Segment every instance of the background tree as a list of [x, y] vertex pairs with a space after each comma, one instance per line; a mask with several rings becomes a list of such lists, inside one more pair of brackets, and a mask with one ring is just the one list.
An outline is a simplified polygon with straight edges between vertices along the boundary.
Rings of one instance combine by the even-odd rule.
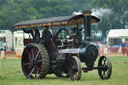
[[110, 29], [118, 29], [125, 28], [125, 25], [128, 21], [128, 9], [127, 11], [128, 7], [128, 0], [94, 0], [91, 6], [94, 6], [95, 9], [101, 9], [99, 8], [107, 9], [111, 10], [111, 13], [110, 14], [106, 16], [102, 16], [100, 17], [102, 20], [98, 27], [101, 32], [102, 32], [102, 37], [103, 35], [102, 39], [106, 37], [107, 34]]
[[[93, 28], [93, 32], [95, 32], [95, 40], [101, 40], [105, 38], [107, 34], [107, 32], [111, 29], [116, 29], [125, 28], [125, 24], [128, 23], [128, 4], [128, 0], [0, 0], [0, 29], [7, 29], [12, 30], [12, 26], [16, 23], [20, 21], [27, 20], [38, 19], [43, 18], [47, 18], [60, 16], [64, 16], [71, 15], [74, 11], [78, 11], [91, 10], [100, 14], [98, 17], [101, 18], [101, 21], [99, 25], [97, 26], [92, 26]], [[98, 35], [101, 34], [101, 36], [100, 37], [96, 37], [96, 35]], [[107, 10], [106, 12], [104, 11]]]

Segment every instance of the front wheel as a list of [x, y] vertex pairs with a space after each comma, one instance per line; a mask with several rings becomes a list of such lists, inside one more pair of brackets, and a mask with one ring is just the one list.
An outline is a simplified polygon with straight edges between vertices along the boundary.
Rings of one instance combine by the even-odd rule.
[[98, 69], [99, 67], [98, 72], [101, 79], [109, 79], [111, 77], [112, 69], [112, 65], [110, 59], [106, 56], [101, 56], [98, 63]]
[[80, 80], [82, 72], [81, 63], [79, 58], [75, 56], [74, 55], [71, 59], [71, 61], [69, 63], [69, 76], [71, 79], [72, 80]]

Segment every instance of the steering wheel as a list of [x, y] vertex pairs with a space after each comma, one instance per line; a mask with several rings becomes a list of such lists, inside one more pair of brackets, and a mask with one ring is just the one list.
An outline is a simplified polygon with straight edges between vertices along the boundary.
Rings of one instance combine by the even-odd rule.
[[57, 37], [60, 39], [68, 39], [70, 36], [70, 34], [68, 30], [64, 28], [61, 29], [60, 28], [56, 34], [56, 38]]

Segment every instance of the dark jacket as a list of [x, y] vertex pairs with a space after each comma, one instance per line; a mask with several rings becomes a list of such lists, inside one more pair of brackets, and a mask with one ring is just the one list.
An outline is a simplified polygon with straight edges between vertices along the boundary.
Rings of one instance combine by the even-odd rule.
[[34, 43], [39, 42], [40, 38], [40, 33], [38, 29], [35, 30], [35, 35], [34, 32], [33, 33], [32, 28], [31, 30], [27, 30], [23, 29], [24, 32], [27, 33], [31, 33], [32, 37], [33, 37], [33, 41]]
[[42, 33], [42, 40], [48, 40], [52, 38], [52, 35], [50, 31], [48, 30], [44, 30]]

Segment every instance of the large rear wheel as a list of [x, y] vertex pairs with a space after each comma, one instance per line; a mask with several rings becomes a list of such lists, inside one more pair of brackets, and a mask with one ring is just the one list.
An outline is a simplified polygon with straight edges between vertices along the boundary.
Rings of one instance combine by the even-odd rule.
[[22, 57], [22, 63], [21, 61], [22, 66], [22, 70], [25, 76], [29, 79], [36, 79], [45, 78], [45, 77], [47, 74], [49, 67], [49, 57], [47, 51], [44, 46], [45, 45], [40, 44], [36, 44], [32, 43], [28, 45], [27, 45], [25, 49], [24, 50]]

